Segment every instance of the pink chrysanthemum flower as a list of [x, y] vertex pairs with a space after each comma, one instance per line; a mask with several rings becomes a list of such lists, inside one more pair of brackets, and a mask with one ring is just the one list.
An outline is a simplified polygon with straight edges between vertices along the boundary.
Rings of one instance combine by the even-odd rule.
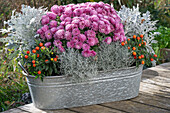
[[90, 48], [90, 46], [88, 44], [84, 43], [82, 47], [84, 51], [85, 50], [89, 50]]
[[48, 40], [52, 39], [52, 35], [50, 31], [51, 30], [49, 30], [45, 32], [45, 36], [47, 39]]
[[63, 39], [64, 37], [64, 33], [66, 32], [62, 29], [58, 30], [55, 34], [56, 35], [58, 39]]
[[57, 29], [58, 28], [54, 27], [50, 29], [51, 33], [54, 34], [56, 33]]
[[59, 40], [54, 40], [53, 44], [58, 47], [63, 44], [62, 43], [60, 40]]
[[80, 34], [79, 36], [79, 40], [82, 42], [86, 41], [86, 36], [84, 34]]
[[51, 12], [47, 12], [47, 14], [46, 14], [50, 19], [55, 20], [57, 16], [55, 13]]
[[83, 56], [86, 57], [90, 57], [91, 55], [91, 51], [89, 50], [83, 50], [82, 53]]
[[42, 29], [38, 29], [37, 32], [37, 34], [41, 34], [39, 35], [43, 34], [43, 33]]
[[88, 30], [87, 33], [87, 37], [95, 37], [96, 33], [92, 30]]
[[96, 52], [93, 50], [90, 51], [90, 56], [96, 56]]
[[47, 18], [43, 18], [41, 21], [41, 24], [44, 25], [48, 24], [50, 20], [49, 17], [45, 17]]
[[41, 28], [44, 33], [49, 29], [49, 26], [47, 25], [45, 25]]
[[48, 42], [43, 45], [47, 47], [51, 46], [51, 42]]
[[81, 49], [83, 44], [82, 42], [76, 42], [75, 45], [76, 50], [77, 49]]
[[112, 38], [110, 37], [108, 37], [104, 40], [102, 40], [108, 44], [110, 44], [112, 42]]
[[59, 12], [59, 6], [57, 5], [55, 5], [51, 7], [51, 11], [56, 14], [60, 13]]
[[90, 46], [94, 46], [96, 43], [96, 42], [95, 38], [88, 38], [87, 42]]
[[77, 28], [73, 29], [72, 32], [73, 36], [76, 36], [80, 34], [80, 30]]
[[55, 27], [57, 27], [58, 22], [54, 20], [53, 19], [50, 23], [50, 28]]

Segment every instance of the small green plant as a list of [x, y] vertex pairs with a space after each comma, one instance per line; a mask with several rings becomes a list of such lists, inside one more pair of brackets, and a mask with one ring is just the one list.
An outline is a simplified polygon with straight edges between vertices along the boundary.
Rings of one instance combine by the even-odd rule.
[[[38, 77], [43, 80], [44, 75], [45, 76], [48, 76], [60, 74], [58, 70], [59, 70], [59, 64], [57, 60], [58, 60], [58, 56], [56, 50], [57, 52], [57, 48], [53, 47], [53, 48], [50, 46], [48, 46], [48, 48], [43, 45], [45, 44], [37, 42], [37, 46], [30, 51], [28, 50], [23, 52], [22, 56], [22, 60], [21, 61], [23, 64], [25, 68], [29, 73], [31, 75], [37, 76], [35, 77], [38, 78]], [[45, 45], [48, 44], [50, 43], [46, 43]]]
[[140, 36], [133, 35], [133, 38], [129, 39], [126, 41], [121, 43], [123, 47], [124, 45], [128, 47], [129, 51], [130, 52], [131, 52], [135, 60], [136, 64], [136, 66], [139, 66], [141, 64], [146, 64], [147, 66], [151, 66], [151, 64], [152, 66], [151, 61], [157, 60], [156, 56], [157, 58], [157, 56], [158, 55], [154, 54], [150, 51], [149, 50], [146, 45], [146, 38], [145, 40], [144, 35], [140, 35]]

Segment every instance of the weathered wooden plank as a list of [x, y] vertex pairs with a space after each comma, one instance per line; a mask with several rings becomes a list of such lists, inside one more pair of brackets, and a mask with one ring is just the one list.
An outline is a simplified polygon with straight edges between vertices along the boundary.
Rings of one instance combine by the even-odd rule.
[[28, 105], [23, 105], [25, 106], [18, 107], [18, 109], [26, 111], [33, 113], [77, 113], [69, 110], [64, 109], [58, 110], [41, 110], [37, 108], [32, 104], [26, 104]]
[[157, 66], [159, 66], [166, 69], [170, 70], [170, 62], [166, 63], [164, 63]]
[[[144, 92], [140, 92], [138, 93], [144, 96], [151, 96], [153, 98], [151, 99], [157, 100], [163, 102], [170, 101], [170, 98], [165, 98], [167, 97], [157, 95], [153, 95], [149, 93]], [[137, 97], [136, 96], [136, 98], [137, 98]]]
[[160, 86], [148, 83], [141, 82], [140, 85], [141, 88], [143, 88], [143, 87], [152, 89], [153, 91], [157, 91], [160, 92], [158, 91], [169, 92], [170, 94], [170, 88], [164, 87], [165, 86]]
[[124, 112], [119, 110], [113, 109], [98, 105], [93, 105], [89, 106], [80, 107], [72, 108], [68, 108], [71, 110], [76, 111], [82, 113], [126, 113]]
[[110, 107], [114, 109], [117, 109], [132, 113], [166, 113], [170, 112], [170, 111], [163, 109], [152, 106], [147, 105], [140, 103], [129, 101], [118, 101], [120, 102], [115, 102], [102, 104], [102, 105]]
[[[149, 68], [144, 70], [143, 69], [142, 76], [145, 75], [143, 74], [153, 77], [158, 76], [159, 76], [159, 73], [155, 70], [153, 69], [152, 71], [151, 68]], [[151, 76], [151, 75], [152, 75], [153, 76]]]
[[157, 67], [154, 67], [144, 70], [143, 73], [144, 74], [157, 76], [161, 76], [165, 77], [170, 78], [170, 70], [164, 67], [160, 66], [155, 66]]
[[13, 109], [11, 109], [7, 111], [1, 112], [2, 113], [29, 113], [16, 108]]
[[132, 99], [129, 101], [133, 101], [141, 103], [146, 104], [160, 108], [168, 110], [170, 110], [170, 99], [166, 98], [164, 98], [157, 96], [152, 95], [148, 95], [144, 93], [140, 93], [138, 97]]
[[169, 78], [158, 76], [151, 78], [149, 78], [145, 76], [143, 76], [141, 81], [145, 83], [156, 85], [165, 87], [170, 88], [170, 78]]
[[155, 95], [160, 95], [165, 97], [170, 98], [170, 89], [165, 87], [158, 86], [146, 83], [141, 82], [140, 85], [140, 91], [143, 92], [149, 93]]
[[163, 83], [167, 82], [165, 83], [170, 83], [170, 78], [159, 76], [152, 75], [146, 74], [142, 74], [142, 79], [150, 79]]

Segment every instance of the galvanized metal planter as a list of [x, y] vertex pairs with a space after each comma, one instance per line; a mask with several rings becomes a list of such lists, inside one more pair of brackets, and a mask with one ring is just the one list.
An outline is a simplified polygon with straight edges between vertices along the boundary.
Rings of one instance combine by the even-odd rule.
[[34, 76], [27, 76], [27, 81], [30, 91], [34, 105], [38, 108], [43, 109], [58, 109], [74, 107], [90, 105], [103, 103], [117, 101], [133, 98], [137, 96], [138, 95], [143, 66], [141, 65], [138, 67], [140, 68], [132, 67], [124, 69], [120, 69], [116, 71], [104, 73], [99, 73], [99, 75], [94, 78], [92, 78], [87, 81], [79, 83], [74, 83], [69, 80], [66, 76], [55, 76], [45, 77], [43, 82], [39, 79], [34, 79]]

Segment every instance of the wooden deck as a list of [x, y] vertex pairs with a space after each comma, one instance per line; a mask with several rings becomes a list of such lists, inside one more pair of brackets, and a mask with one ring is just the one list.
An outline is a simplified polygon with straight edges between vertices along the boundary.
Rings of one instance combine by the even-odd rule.
[[170, 113], [170, 61], [169, 63], [165, 63], [145, 70], [143, 72], [142, 79], [140, 87], [140, 92], [138, 97], [129, 100], [116, 102], [94, 105], [82, 107], [73, 108], [57, 110], [49, 111], [43, 111], [38, 109], [33, 106], [33, 104], [29, 104], [4, 112], [5, 113]]

